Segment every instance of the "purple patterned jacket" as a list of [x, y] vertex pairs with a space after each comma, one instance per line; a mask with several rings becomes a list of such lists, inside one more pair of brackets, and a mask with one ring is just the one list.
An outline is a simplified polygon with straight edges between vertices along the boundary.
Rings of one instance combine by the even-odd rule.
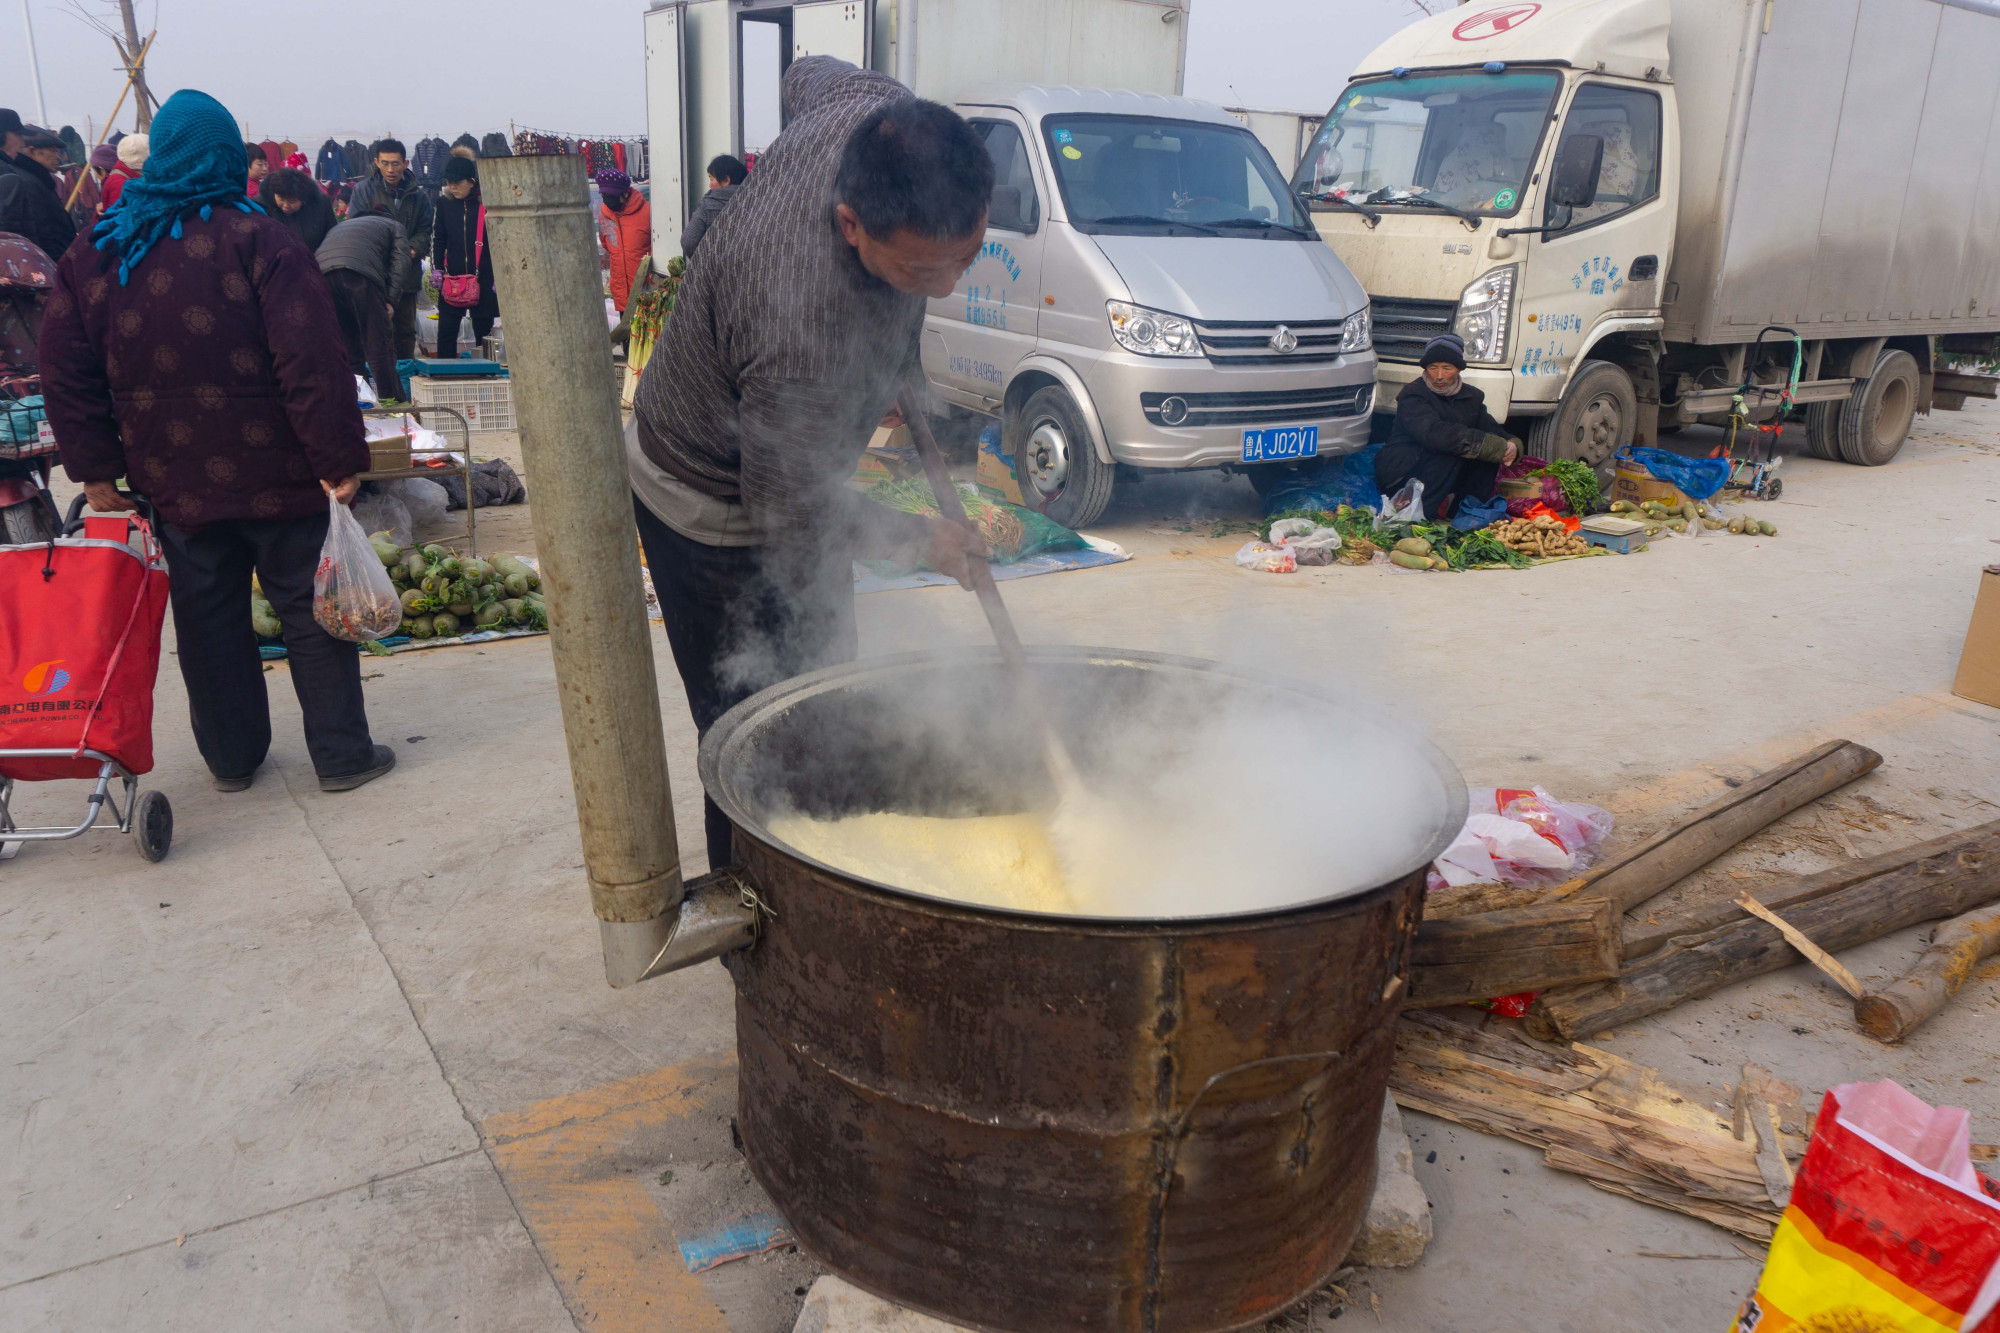
[[45, 313], [39, 348], [46, 406], [68, 476], [79, 483], [128, 477], [130, 486], [153, 499], [164, 519], [185, 529], [220, 520], [297, 518], [326, 508], [319, 480], [337, 481], [369, 468], [370, 456], [331, 293], [311, 251], [285, 226], [271, 217], [218, 208], [211, 219], [186, 218], [181, 239], [161, 239], [121, 288], [113, 265], [83, 240], [69, 249], [58, 264], [57, 287]]

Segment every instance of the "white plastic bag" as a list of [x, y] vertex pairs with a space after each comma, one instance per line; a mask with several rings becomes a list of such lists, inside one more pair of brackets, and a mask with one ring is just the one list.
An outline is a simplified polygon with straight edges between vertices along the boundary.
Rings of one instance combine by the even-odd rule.
[[1246, 568], [1275, 573], [1295, 573], [1298, 563], [1295, 555], [1290, 549], [1258, 541], [1253, 541], [1244, 545], [1235, 555], [1235, 563]]
[[1467, 822], [1456, 839], [1434, 862], [1435, 875], [1448, 885], [1495, 882], [1519, 886], [1558, 884], [1596, 863], [1602, 843], [1614, 824], [1610, 813], [1592, 805], [1559, 802], [1542, 788], [1526, 789], [1472, 789], [1469, 794]]
[[1423, 510], [1423, 483], [1413, 478], [1405, 482], [1393, 497], [1387, 495], [1381, 496], [1381, 507], [1373, 524], [1378, 530], [1393, 523], [1419, 524], [1426, 521]]
[[372, 641], [393, 633], [401, 625], [402, 607], [386, 569], [351, 511], [329, 493], [329, 526], [315, 574], [313, 608], [316, 622], [333, 637], [354, 642]]
[[369, 533], [386, 532], [399, 549], [413, 545], [410, 511], [401, 497], [401, 487], [395, 482], [364, 482], [351, 510], [356, 523]]
[[444, 486], [433, 480], [419, 477], [404, 479], [401, 483], [403, 500], [410, 516], [413, 533], [420, 533], [426, 529], [446, 522], [449, 506], [449, 494]]
[[1298, 565], [1314, 566], [1330, 564], [1341, 545], [1340, 533], [1331, 526], [1322, 527], [1307, 518], [1278, 520], [1271, 525], [1270, 540], [1273, 545], [1293, 550]]

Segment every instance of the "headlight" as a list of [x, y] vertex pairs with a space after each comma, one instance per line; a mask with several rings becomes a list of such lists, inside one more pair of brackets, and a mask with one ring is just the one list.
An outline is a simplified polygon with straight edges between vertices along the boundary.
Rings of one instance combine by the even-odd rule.
[[1370, 307], [1364, 306], [1360, 311], [1350, 317], [1343, 323], [1340, 350], [1347, 353], [1371, 348], [1371, 332]]
[[1511, 304], [1518, 264], [1490, 270], [1476, 279], [1462, 291], [1453, 329], [1464, 341], [1466, 361], [1479, 363], [1503, 363], [1507, 362], [1511, 327]]
[[1115, 340], [1125, 349], [1142, 355], [1174, 357], [1197, 357], [1203, 354], [1192, 323], [1181, 317], [1117, 301], [1111, 301], [1107, 303], [1109, 323]]

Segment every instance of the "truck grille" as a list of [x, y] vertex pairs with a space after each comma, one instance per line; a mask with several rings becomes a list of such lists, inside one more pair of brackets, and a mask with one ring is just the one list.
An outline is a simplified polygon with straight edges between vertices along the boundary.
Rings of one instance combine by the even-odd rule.
[[[1292, 365], [1331, 361], [1338, 358], [1343, 320], [1282, 323], [1275, 321], [1192, 321], [1203, 349], [1213, 363], [1226, 366], [1283, 364]], [[1288, 353], [1277, 353], [1270, 343], [1281, 327], [1287, 328], [1297, 339], [1297, 349]]]
[[1458, 307], [1455, 301], [1373, 296], [1372, 340], [1375, 352], [1380, 359], [1415, 362], [1430, 339], [1450, 331]]
[[[1155, 425], [1184, 428], [1278, 424], [1305, 424], [1317, 421], [1362, 415], [1372, 407], [1374, 383], [1358, 383], [1310, 389], [1256, 392], [1164, 393], [1143, 393], [1140, 400], [1145, 417]], [[1174, 398], [1186, 403], [1185, 418], [1169, 422], [1162, 406]]]

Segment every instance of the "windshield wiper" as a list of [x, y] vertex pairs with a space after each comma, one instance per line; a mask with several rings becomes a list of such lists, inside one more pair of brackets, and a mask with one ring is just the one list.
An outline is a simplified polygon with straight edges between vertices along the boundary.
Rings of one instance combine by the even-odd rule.
[[1277, 223], [1268, 219], [1250, 217], [1246, 218], [1220, 219], [1211, 225], [1218, 227], [1243, 227], [1269, 231], [1282, 231], [1303, 239], [1319, 239], [1317, 234], [1295, 226]]
[[1337, 204], [1360, 214], [1367, 220], [1368, 227], [1372, 230], [1378, 225], [1381, 219], [1380, 214], [1342, 195], [1330, 192], [1308, 196], [1311, 201]]
[[1218, 234], [1210, 227], [1203, 224], [1148, 215], [1135, 215], [1113, 215], [1115, 216], [1087, 220], [1090, 226], [1123, 226], [1152, 225], [1190, 228], [1212, 236]]
[[1413, 195], [1384, 201], [1391, 204], [1414, 206], [1426, 206], [1449, 212], [1466, 222], [1471, 230], [1477, 230], [1483, 220], [1480, 215], [1464, 210], [1427, 196]]

